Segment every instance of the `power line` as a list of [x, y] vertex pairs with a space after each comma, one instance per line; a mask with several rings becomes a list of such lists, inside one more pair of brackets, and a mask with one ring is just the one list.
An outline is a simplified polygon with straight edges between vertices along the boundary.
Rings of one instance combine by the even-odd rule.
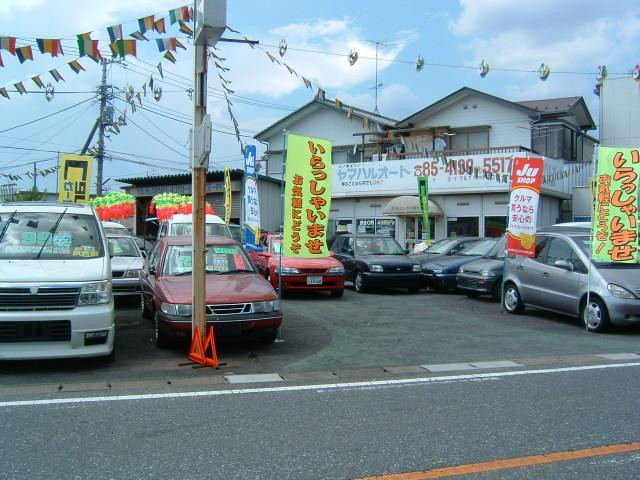
[[60, 110], [42, 117], [33, 120], [25, 123], [8, 128], [0, 131], [2, 133], [26, 126], [32, 124], [59, 114], [69, 110], [85, 103], [95, 98], [91, 97], [80, 102]]

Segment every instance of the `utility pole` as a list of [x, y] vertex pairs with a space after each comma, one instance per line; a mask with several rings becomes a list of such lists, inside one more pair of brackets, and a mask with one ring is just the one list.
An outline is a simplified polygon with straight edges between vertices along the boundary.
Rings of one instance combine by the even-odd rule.
[[107, 88], [106, 84], [107, 70], [107, 61], [103, 59], [102, 62], [102, 77], [99, 91], [100, 99], [99, 128], [97, 165], [96, 188], [96, 192], [97, 196], [102, 196], [103, 185], [102, 184], [103, 173], [104, 151], [105, 115], [105, 110], [107, 99]]

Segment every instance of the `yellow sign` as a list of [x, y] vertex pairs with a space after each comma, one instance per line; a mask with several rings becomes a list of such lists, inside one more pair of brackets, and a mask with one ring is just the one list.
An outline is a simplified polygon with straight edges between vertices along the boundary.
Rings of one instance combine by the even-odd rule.
[[286, 178], [284, 200], [284, 255], [307, 258], [319, 258], [328, 256], [327, 229], [332, 193], [332, 144], [327, 140], [289, 134], [286, 164]]
[[225, 223], [229, 224], [230, 223], [232, 207], [232, 201], [231, 178], [231, 172], [229, 167], [225, 167], [224, 173], [225, 179]]
[[58, 197], [59, 201], [67, 203], [87, 203], [90, 199], [93, 164], [93, 156], [66, 154], [61, 156], [59, 168], [59, 183], [58, 187], [59, 195]]

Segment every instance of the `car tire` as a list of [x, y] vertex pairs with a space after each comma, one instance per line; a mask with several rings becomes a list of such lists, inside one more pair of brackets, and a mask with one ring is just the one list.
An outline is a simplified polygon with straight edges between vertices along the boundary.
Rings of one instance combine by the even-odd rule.
[[340, 289], [338, 290], [331, 290], [330, 292], [332, 297], [337, 298], [339, 298], [343, 297], [344, 293], [344, 289]]
[[356, 271], [354, 275], [354, 281], [353, 281], [356, 292], [361, 293], [365, 293], [366, 291], [366, 281], [364, 276], [362, 272], [358, 271]]
[[142, 317], [148, 320], [152, 320], [153, 318], [153, 312], [147, 306], [143, 295], [141, 295], [142, 298], [141, 303]]
[[170, 335], [166, 330], [161, 327], [159, 323], [158, 315], [157, 312], [154, 316], [154, 337], [156, 345], [159, 349], [166, 349], [170, 347], [172, 343], [172, 339]]
[[501, 281], [497, 281], [493, 288], [492, 287], [492, 291], [491, 295], [494, 301], [499, 303], [501, 302], [501, 298], [500, 294], [501, 290]]
[[515, 284], [510, 282], [505, 284], [503, 298], [502, 302], [505, 309], [508, 313], [513, 314], [517, 314], [523, 312], [524, 306], [519, 291]]
[[587, 330], [594, 333], [600, 333], [606, 331], [610, 326], [609, 316], [604, 302], [599, 298], [595, 296], [591, 296], [589, 299], [588, 305], [586, 300], [582, 303], [582, 307], [580, 313], [580, 317]]

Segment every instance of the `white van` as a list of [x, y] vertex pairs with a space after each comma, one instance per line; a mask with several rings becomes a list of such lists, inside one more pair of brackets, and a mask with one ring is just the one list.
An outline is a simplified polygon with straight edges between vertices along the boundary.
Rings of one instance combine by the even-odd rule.
[[[160, 222], [158, 230], [158, 239], [168, 236], [181, 236], [192, 235], [193, 222], [193, 218], [191, 214], [175, 214], [170, 220]], [[227, 224], [217, 215], [208, 214], [206, 217], [206, 236], [214, 235], [223, 236], [229, 238], [234, 238]]]
[[27, 202], [0, 205], [0, 360], [81, 357], [113, 357], [115, 326], [114, 307], [111, 285], [111, 268], [109, 251], [100, 220], [92, 206], [72, 204]]

